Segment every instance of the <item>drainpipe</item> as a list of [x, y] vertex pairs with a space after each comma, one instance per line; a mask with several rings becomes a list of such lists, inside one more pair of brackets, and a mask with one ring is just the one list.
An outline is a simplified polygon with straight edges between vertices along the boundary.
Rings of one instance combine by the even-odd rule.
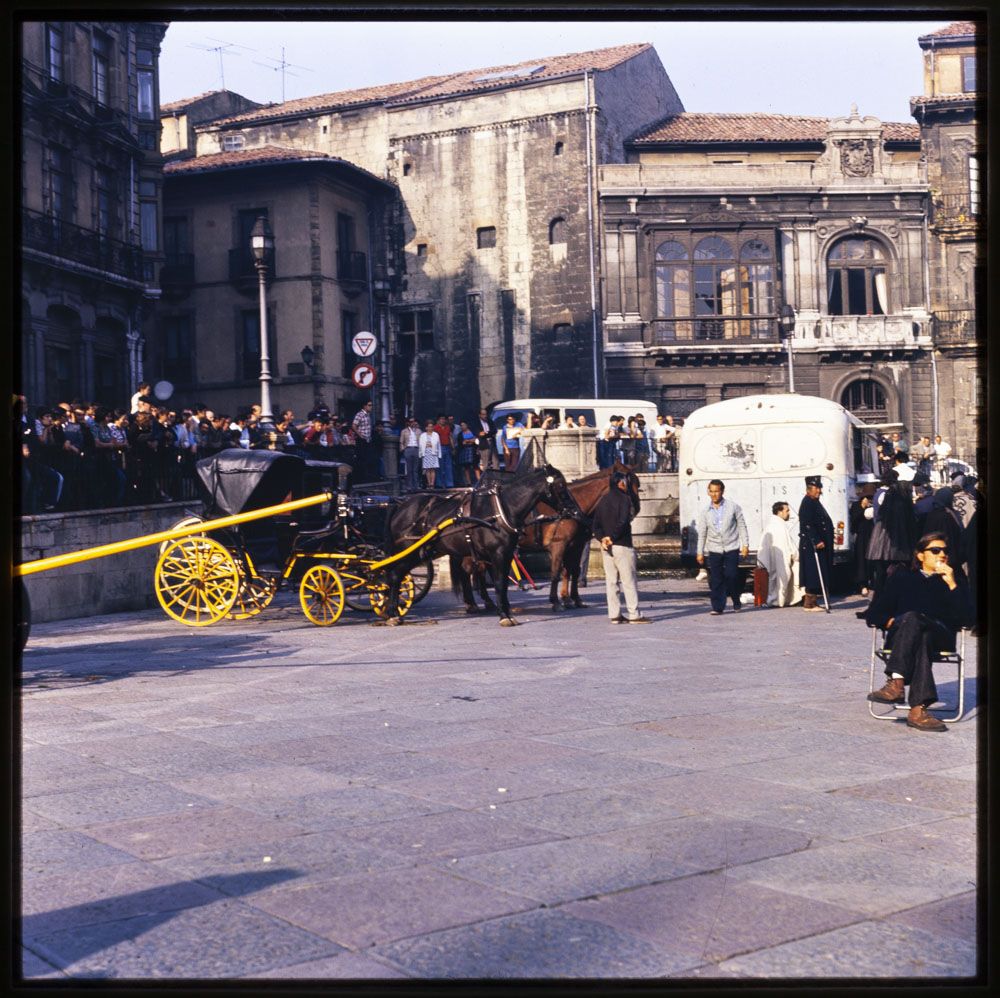
[[587, 218], [592, 335], [593, 397], [600, 397], [598, 353], [598, 325], [595, 262], [594, 214], [593, 206], [594, 186], [593, 180], [594, 160], [592, 145], [592, 107], [589, 70], [584, 70], [585, 95], [587, 206]]
[[936, 341], [933, 315], [931, 311], [929, 254], [930, 250], [930, 238], [927, 219], [927, 214], [925, 210], [923, 226], [923, 264], [925, 287], [925, 299], [927, 311], [930, 316], [931, 330], [931, 345], [930, 354], [932, 378], [932, 420], [934, 437], [939, 433], [939, 386], [936, 359]]

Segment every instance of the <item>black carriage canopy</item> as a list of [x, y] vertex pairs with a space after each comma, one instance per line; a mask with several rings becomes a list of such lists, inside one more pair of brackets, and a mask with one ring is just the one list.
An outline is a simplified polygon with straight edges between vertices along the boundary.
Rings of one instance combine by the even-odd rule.
[[339, 479], [351, 471], [350, 466], [339, 462], [314, 461], [276, 451], [230, 448], [196, 463], [199, 489], [207, 518], [216, 518], [261, 509], [284, 502], [286, 498], [296, 499], [323, 491], [323, 485], [304, 492], [304, 484], [311, 477], [308, 472], [333, 472], [332, 488], [336, 489]]

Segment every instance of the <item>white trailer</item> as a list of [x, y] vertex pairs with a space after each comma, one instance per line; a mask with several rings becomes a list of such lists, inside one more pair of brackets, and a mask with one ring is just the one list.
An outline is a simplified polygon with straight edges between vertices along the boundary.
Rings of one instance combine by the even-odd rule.
[[723, 401], [697, 409], [685, 421], [681, 433], [679, 463], [679, 503], [683, 561], [690, 564], [697, 552], [697, 525], [700, 512], [708, 505], [707, 486], [713, 478], [725, 482], [725, 496], [741, 506], [746, 520], [751, 549], [747, 564], [754, 564], [756, 548], [775, 501], [789, 502], [794, 517], [805, 492], [805, 476], [820, 475], [824, 486], [822, 501], [835, 527], [834, 561], [846, 561], [851, 553], [853, 539], [848, 532], [848, 507], [855, 500], [858, 475], [879, 473], [876, 446], [881, 427], [864, 424], [838, 403], [817, 397], [792, 393], [755, 395]]

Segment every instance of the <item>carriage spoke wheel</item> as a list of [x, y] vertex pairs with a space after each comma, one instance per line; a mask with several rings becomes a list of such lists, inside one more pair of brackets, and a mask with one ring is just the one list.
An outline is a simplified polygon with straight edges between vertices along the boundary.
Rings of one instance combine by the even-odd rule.
[[[415, 601], [415, 584], [411, 575], [407, 574], [401, 579], [397, 608], [397, 616], [404, 617]], [[388, 586], [383, 583], [374, 583], [369, 588], [369, 596], [371, 608], [379, 618], [387, 617], [388, 601]]]
[[351, 563], [348, 563], [339, 571], [345, 586], [346, 605], [353, 610], [367, 612], [371, 610], [371, 604], [369, 598], [369, 583], [367, 578], [358, 571], [354, 571], [351, 567]]
[[430, 590], [434, 579], [434, 566], [432, 560], [428, 560], [413, 567], [410, 571], [410, 575], [413, 580], [415, 589], [413, 603], [417, 603], [425, 597]]
[[260, 613], [272, 602], [277, 589], [277, 580], [247, 575], [243, 577], [234, 606], [228, 615], [230, 619], [247, 619]]
[[308, 569], [303, 576], [299, 588], [300, 605], [307, 619], [317, 626], [331, 626], [338, 620], [343, 612], [345, 604], [344, 586], [337, 572], [325, 564], [318, 564]]
[[206, 626], [219, 621], [231, 611], [242, 583], [236, 563], [226, 548], [211, 538], [200, 536], [183, 538], [168, 544], [160, 556], [155, 570], [154, 585], [158, 601], [168, 616], [188, 626]]

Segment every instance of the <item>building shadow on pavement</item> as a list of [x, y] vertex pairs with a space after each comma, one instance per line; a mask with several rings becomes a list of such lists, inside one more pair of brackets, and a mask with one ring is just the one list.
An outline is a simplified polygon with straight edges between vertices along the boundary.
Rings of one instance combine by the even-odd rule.
[[63, 968], [101, 951], [131, 941], [187, 911], [263, 890], [302, 876], [302, 872], [288, 868], [278, 868], [251, 874], [211, 875], [211, 889], [205, 885], [205, 878], [162, 885], [142, 891], [99, 899], [81, 904], [26, 916], [20, 920], [20, 943], [56, 967]]

